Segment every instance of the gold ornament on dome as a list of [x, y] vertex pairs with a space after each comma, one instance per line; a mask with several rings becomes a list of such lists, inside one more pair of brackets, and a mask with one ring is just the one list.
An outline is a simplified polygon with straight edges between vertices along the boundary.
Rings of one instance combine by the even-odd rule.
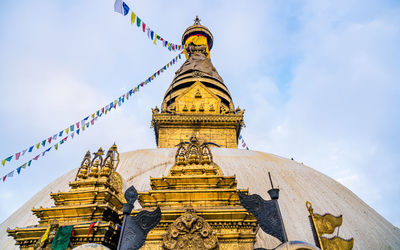
[[216, 249], [218, 245], [218, 240], [215, 231], [213, 231], [210, 225], [201, 217], [197, 215], [193, 209], [188, 209], [183, 215], [179, 217], [172, 223], [168, 229], [167, 233], [163, 237], [163, 245], [164, 249], [178, 249], [197, 250]]
[[312, 224], [313, 231], [315, 235], [317, 245], [323, 250], [350, 250], [353, 248], [354, 240], [353, 238], [347, 240], [342, 238], [337, 235], [330, 238], [322, 235], [330, 234], [334, 233], [335, 229], [338, 228], [339, 233], [339, 228], [342, 224], [342, 215], [338, 216], [335, 216], [329, 213], [325, 213], [324, 215], [317, 214], [313, 212], [313, 208], [310, 202], [306, 201], [306, 206], [309, 212]]

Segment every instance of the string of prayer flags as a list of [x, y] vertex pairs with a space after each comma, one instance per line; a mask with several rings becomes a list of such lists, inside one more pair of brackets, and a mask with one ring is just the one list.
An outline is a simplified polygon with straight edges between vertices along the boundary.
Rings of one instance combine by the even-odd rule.
[[183, 45], [174, 44], [169, 42], [165, 39], [153, 31], [149, 26], [145, 24], [142, 19], [137, 16], [124, 1], [120, 0], [116, 0], [114, 4], [114, 11], [121, 14], [125, 16], [129, 14], [130, 12], [130, 21], [132, 25], [136, 23], [136, 26], [144, 32], [142, 33], [147, 33], [147, 37], [156, 45], [157, 44], [157, 40], [162, 42], [163, 47], [164, 47], [171, 51], [179, 51], [183, 49]]
[[239, 139], [239, 144], [241, 141], [241, 145], [243, 149], [249, 150], [249, 149], [242, 136], [241, 134], [238, 139]]
[[[94, 125], [95, 121], [104, 114], [105, 116], [109, 112], [114, 108], [115, 109], [125, 103], [134, 93], [138, 92], [140, 88], [145, 86], [166, 70], [172, 65], [182, 58], [181, 54], [184, 52], [182, 52], [179, 54], [158, 70], [144, 81], [139, 84], [111, 102], [90, 115], [72, 125], [71, 125], [50, 137], [37, 144], [36, 145], [38, 149], [43, 143], [43, 147], [47, 143], [48, 148], [20, 166], [3, 177], [3, 182], [8, 178], [13, 176], [15, 170], [19, 175], [22, 170], [31, 165], [33, 161], [37, 161], [40, 157], [44, 157], [51, 149], [53, 146], [57, 151], [61, 145], [67, 142], [68, 137], [72, 138], [76, 135], [80, 135], [81, 131], [83, 131], [91, 125]], [[11, 162], [15, 154], [15, 160], [20, 159], [22, 153], [23, 156], [28, 150], [29, 153], [32, 152], [35, 145], [34, 145], [22, 151], [12, 155], [6, 158], [1, 161], [2, 165], [4, 166], [6, 162]], [[67, 135], [57, 142], [57, 138], [61, 138], [63, 135]], [[50, 146], [50, 143], [54, 143], [54, 145]]]

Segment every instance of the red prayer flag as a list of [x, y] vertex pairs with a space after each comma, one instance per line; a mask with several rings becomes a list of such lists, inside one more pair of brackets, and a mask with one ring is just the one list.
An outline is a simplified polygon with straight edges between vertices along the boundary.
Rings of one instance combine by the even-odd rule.
[[3, 182], [4, 182], [7, 176], [6, 174], [3, 178]]
[[76, 124], [77, 130], [79, 128], [80, 122], [77, 122]]
[[15, 154], [17, 155], [15, 156], [16, 160], [18, 160], [20, 156], [21, 153], [19, 152]]
[[143, 32], [145, 32], [145, 29], [146, 25], [143, 21], [142, 24]]
[[104, 107], [101, 109], [102, 113], [104, 113]]
[[32, 159], [34, 160], [38, 160], [39, 156], [40, 156], [40, 154], [38, 155], [34, 158]]
[[49, 137], [48, 139], [48, 143], [51, 143], [52, 137]]
[[89, 227], [87, 236], [91, 235], [90, 234], [91, 229], [92, 229], [95, 224], [95, 222], [91, 223]]
[[94, 120], [95, 119], [91, 120], [91, 125], [94, 125]]

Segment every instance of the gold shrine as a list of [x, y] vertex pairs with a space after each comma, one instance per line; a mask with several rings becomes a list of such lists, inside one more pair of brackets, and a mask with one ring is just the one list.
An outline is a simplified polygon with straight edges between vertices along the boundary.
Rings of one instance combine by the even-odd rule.
[[[118, 242], [119, 232], [117, 225], [121, 224], [119, 213], [122, 209], [122, 205], [124, 201], [122, 190], [122, 178], [116, 171], [119, 161], [119, 155], [117, 148], [114, 144], [103, 158], [104, 152], [101, 148], [95, 154], [92, 160], [90, 152], [87, 152], [76, 175], [75, 180], [69, 183], [70, 188], [68, 192], [49, 193], [54, 202], [54, 206], [47, 208], [33, 208], [32, 211], [39, 219], [39, 224], [33, 227], [9, 229], [6, 231], [16, 240], [16, 244], [22, 249], [50, 249], [52, 240], [59, 226], [74, 225], [74, 235], [71, 239], [70, 246], [75, 247], [89, 242], [102, 244], [111, 248], [115, 248]], [[49, 237], [42, 241], [42, 238], [49, 227]], [[91, 233], [89, 234], [89, 227], [93, 222]]]
[[[229, 91], [209, 58], [213, 42], [213, 37], [210, 31], [205, 27], [201, 25], [197, 18], [195, 24], [186, 29], [182, 38], [182, 43], [188, 46], [187, 52], [188, 58], [181, 68], [176, 71], [176, 75], [166, 93], [162, 104], [161, 111], [157, 108], [153, 109], [152, 124], [155, 132], [156, 142], [159, 148], [166, 148], [177, 147], [181, 141], [189, 141], [191, 136], [195, 136], [201, 141], [211, 142], [211, 145], [228, 148], [237, 148], [237, 140], [241, 129], [244, 124], [243, 117], [244, 111], [238, 108], [235, 110]], [[197, 40], [193, 40], [193, 36], [199, 36]]]
[[[207, 143], [199, 144], [197, 138], [192, 137], [189, 145], [181, 143], [178, 148], [175, 158], [175, 163], [171, 168], [167, 176], [150, 179], [152, 189], [148, 192], [139, 193], [139, 201], [142, 208], [152, 210], [157, 206], [161, 206], [162, 214], [161, 223], [150, 232], [142, 249], [216, 249], [217, 245], [221, 249], [253, 249], [257, 232], [259, 228], [256, 219], [240, 205], [236, 180], [235, 176], [224, 176], [218, 165], [214, 163], [210, 148]], [[202, 220], [207, 222], [207, 232], [200, 236], [189, 245], [180, 246], [185, 238], [197, 238], [193, 236], [188, 237], [192, 230], [174, 228], [178, 220], [182, 220], [181, 216], [190, 218], [188, 224], [192, 224], [196, 221]], [[249, 190], [241, 190], [247, 194]], [[205, 223], [201, 223], [202, 227], [206, 227]], [[137, 214], [139, 210], [132, 213]]]

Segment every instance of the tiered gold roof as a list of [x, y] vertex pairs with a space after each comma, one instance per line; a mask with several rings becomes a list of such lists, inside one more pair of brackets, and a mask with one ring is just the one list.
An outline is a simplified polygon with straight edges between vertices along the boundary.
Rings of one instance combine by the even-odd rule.
[[[200, 144], [193, 136], [189, 144], [181, 143], [178, 148], [175, 158], [175, 163], [169, 171], [168, 176], [156, 178], [150, 178], [150, 184], [152, 189], [148, 192], [139, 192], [139, 202], [144, 209], [152, 209], [159, 205], [162, 211], [162, 218], [160, 224], [149, 233], [143, 249], [186, 249], [214, 249], [218, 244], [221, 249], [253, 249], [258, 226], [256, 219], [241, 206], [238, 195], [237, 182], [235, 176], [224, 176], [219, 166], [213, 160], [210, 148], [207, 143]], [[199, 220], [205, 220], [209, 226], [204, 226], [207, 233], [200, 237], [195, 233], [196, 229], [194, 225]], [[188, 221], [186, 226], [177, 226], [179, 220], [185, 219]], [[204, 246], [207, 242], [211, 244], [209, 248]], [[180, 244], [184, 244], [184, 248], [178, 248]], [[197, 237], [196, 243], [190, 241]], [[199, 222], [203, 228], [204, 222]], [[246, 193], [249, 190], [240, 190]], [[139, 210], [132, 213], [137, 214]]]

